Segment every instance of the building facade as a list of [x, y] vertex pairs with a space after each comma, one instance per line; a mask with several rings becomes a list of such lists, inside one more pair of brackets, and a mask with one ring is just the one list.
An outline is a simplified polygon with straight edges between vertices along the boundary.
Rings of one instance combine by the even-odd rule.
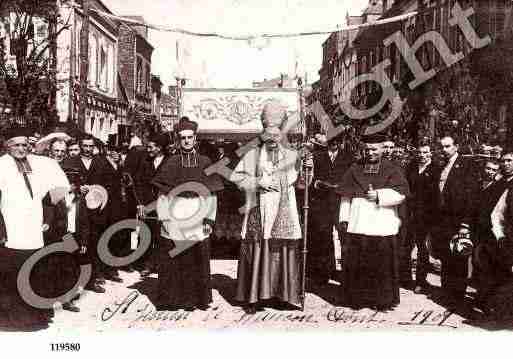
[[[353, 89], [346, 86], [355, 76], [372, 73], [377, 65], [388, 62], [384, 72], [405, 104], [397, 121], [387, 129], [390, 135], [404, 137], [413, 144], [421, 136], [435, 138], [443, 132], [456, 132], [469, 142], [481, 140], [473, 134], [485, 132], [505, 138], [507, 130], [512, 134], [512, 119], [509, 118], [512, 88], [499, 78], [513, 76], [513, 67], [509, 68], [501, 58], [508, 58], [513, 52], [507, 45], [511, 40], [513, 32], [511, 25], [513, 7], [511, 1], [501, 0], [388, 0], [382, 1], [370, 0], [367, 9], [359, 16], [346, 16], [348, 26], [364, 24], [408, 14], [412, 14], [403, 20], [361, 27], [355, 30], [344, 30], [332, 34], [323, 45], [323, 60], [320, 72], [320, 95], [314, 92], [309, 96], [318, 96], [326, 112], [335, 123], [342, 115], [338, 103], [350, 99], [355, 106], [364, 109], [369, 108], [382, 97], [381, 81], [366, 81]], [[466, 16], [475, 36], [468, 39], [459, 26], [451, 20], [459, 10], [466, 11], [473, 8], [473, 14]], [[389, 102], [378, 114], [358, 124], [372, 125], [383, 120], [391, 111]], [[429, 73], [434, 75], [424, 82], [417, 78], [419, 73]], [[489, 37], [487, 47], [480, 44]]]
[[[136, 26], [130, 26], [108, 16], [113, 14], [101, 0], [89, 0], [87, 66], [87, 87], [85, 103], [85, 121], [82, 130], [105, 142], [123, 136], [132, 127], [156, 124], [156, 120], [152, 113], [152, 88], [151, 59], [153, 48], [147, 37], [147, 31]], [[82, 29], [85, 19], [81, 0], [56, 2], [60, 18], [67, 22], [57, 37], [55, 46], [51, 47], [47, 55], [50, 59], [51, 66], [54, 66], [56, 89], [52, 103], [55, 108], [57, 120], [61, 124], [69, 122], [78, 124], [80, 100], [81, 58]], [[34, 18], [34, 33], [38, 36], [48, 36], [48, 26], [44, 28], [45, 22], [39, 22]], [[4, 31], [5, 26], [0, 26], [0, 40], [9, 35], [9, 31]], [[5, 106], [0, 106], [1, 115], [10, 110]], [[6, 41], [8, 48], [11, 41]]]
[[[156, 118], [152, 112], [152, 86], [151, 59], [153, 51], [153, 46], [149, 43], [146, 30], [139, 27], [120, 23], [119, 26], [119, 44], [118, 48], [119, 54], [118, 61], [120, 85], [124, 90], [129, 104], [127, 115], [127, 125], [142, 138], [147, 128], [152, 129], [156, 124]], [[137, 20], [143, 20], [139, 17], [131, 17]], [[128, 133], [128, 129], [124, 132]]]
[[[98, 14], [95, 10], [112, 14], [110, 10], [99, 0], [90, 1], [89, 21], [87, 92], [84, 128], [82, 130], [105, 142], [109, 141], [109, 137], [117, 135], [120, 122], [121, 107], [118, 100], [118, 40], [119, 32], [117, 23]], [[81, 62], [81, 32], [85, 17], [81, 7], [62, 7], [63, 16], [69, 16], [71, 25], [69, 29], [62, 32], [58, 39], [57, 61], [58, 65], [58, 80], [61, 85], [57, 95], [57, 108], [60, 123], [70, 121], [78, 123], [80, 95]]]

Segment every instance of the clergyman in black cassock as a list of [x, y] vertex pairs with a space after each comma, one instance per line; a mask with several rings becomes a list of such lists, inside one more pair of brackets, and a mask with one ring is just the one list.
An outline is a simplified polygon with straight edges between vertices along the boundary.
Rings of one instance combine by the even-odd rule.
[[371, 307], [379, 310], [388, 309], [399, 304], [398, 235], [401, 222], [398, 211], [399, 206], [409, 194], [408, 183], [401, 170], [389, 161], [381, 158], [381, 150], [382, 136], [375, 135], [365, 137], [365, 155], [363, 160], [353, 164], [344, 176], [337, 191], [341, 197], [340, 221], [348, 227], [342, 247], [343, 273], [342, 278], [342, 293], [344, 304], [351, 307]]
[[157, 203], [157, 212], [162, 224], [158, 249], [158, 297], [157, 308], [172, 310], [180, 308], [191, 310], [195, 308], [206, 309], [212, 301], [212, 295], [210, 279], [210, 249], [209, 236], [214, 225], [217, 206], [216, 193], [224, 188], [221, 179], [218, 175], [207, 176], [204, 170], [212, 164], [208, 157], [199, 154], [194, 146], [196, 141], [195, 135], [197, 127], [195, 123], [185, 118], [180, 121], [178, 126], [181, 148], [179, 154], [171, 156], [152, 180], [152, 184], [158, 189], [160, 194]]

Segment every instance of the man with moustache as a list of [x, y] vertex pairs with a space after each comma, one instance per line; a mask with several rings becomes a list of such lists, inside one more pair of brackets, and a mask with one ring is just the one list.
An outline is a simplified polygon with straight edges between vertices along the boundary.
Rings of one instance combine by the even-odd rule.
[[408, 215], [407, 232], [408, 242], [411, 243], [407, 251], [407, 257], [410, 258], [413, 245], [417, 245], [417, 256], [415, 282], [415, 287], [414, 292], [417, 294], [424, 293], [429, 287], [427, 280], [428, 269], [430, 265], [429, 260], [429, 254], [426, 242], [434, 219], [436, 204], [436, 194], [438, 184], [436, 181], [438, 168], [432, 161], [431, 144], [427, 141], [421, 141], [417, 149], [417, 158], [408, 165], [406, 169], [406, 175], [410, 188], [410, 195], [407, 200]]
[[432, 247], [434, 256], [441, 260], [441, 285], [444, 292], [446, 305], [450, 308], [459, 308], [463, 304], [466, 292], [468, 271], [468, 253], [471, 246], [470, 238], [476, 196], [478, 188], [477, 172], [471, 159], [464, 158], [458, 152], [458, 145], [454, 137], [450, 136], [441, 137], [440, 143], [445, 161], [445, 165], [438, 174], [437, 179], [438, 184], [436, 214], [434, 222]]
[[[81, 152], [79, 156], [71, 157], [64, 161], [64, 167], [78, 168], [84, 181], [81, 191], [87, 192], [89, 185], [99, 185], [105, 188], [108, 193], [112, 190], [111, 185], [109, 166], [107, 159], [103, 156], [93, 154], [95, 146], [95, 139], [90, 135], [86, 135], [81, 141]], [[89, 248], [88, 254], [90, 258], [92, 266], [92, 279], [87, 288], [88, 289], [98, 293], [105, 293], [105, 289], [100, 285], [105, 283], [108, 268], [99, 257], [97, 249], [98, 242], [101, 236], [108, 225], [108, 213], [100, 207], [98, 208], [89, 210], [90, 226], [91, 230]], [[114, 275], [109, 278], [118, 281]]]
[[146, 150], [146, 157], [140, 168], [141, 173], [134, 178], [135, 182], [135, 190], [141, 203], [139, 204], [138, 211], [141, 216], [145, 216], [152, 217], [152, 219], [147, 219], [146, 222], [150, 229], [152, 234], [150, 246], [146, 252], [138, 261], [138, 265], [141, 269], [141, 276], [146, 277], [157, 270], [158, 262], [156, 258], [156, 254], [160, 230], [160, 223], [155, 220], [157, 214], [154, 208], [145, 207], [157, 201], [158, 197], [158, 189], [150, 183], [160, 170], [168, 158], [167, 154], [167, 150], [170, 140], [170, 134], [158, 133], [152, 135], [148, 140]]
[[[335, 194], [334, 189], [338, 188], [338, 183], [352, 164], [352, 156], [342, 149], [343, 140], [339, 135], [328, 142], [328, 149], [320, 151], [314, 155], [314, 170], [313, 188], [311, 196], [312, 215], [309, 229], [310, 233], [309, 237], [308, 248], [309, 258], [307, 266], [308, 277], [315, 283], [322, 284], [326, 284], [333, 277], [336, 268], [333, 238], [333, 228], [338, 226], [338, 220], [340, 200]], [[339, 238], [342, 239], [343, 233], [339, 232]]]

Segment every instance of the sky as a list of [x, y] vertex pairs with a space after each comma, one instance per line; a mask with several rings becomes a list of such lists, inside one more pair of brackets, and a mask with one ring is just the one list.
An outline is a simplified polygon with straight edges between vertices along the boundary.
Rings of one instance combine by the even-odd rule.
[[[155, 48], [152, 58], [152, 72], [160, 77], [166, 87], [176, 83], [175, 77], [186, 77], [188, 87], [244, 88], [251, 87], [253, 82], [277, 77], [283, 72], [291, 75], [307, 73], [309, 84], [317, 80], [322, 60], [322, 44], [328, 35], [273, 40], [265, 47], [250, 46], [247, 42], [195, 37], [167, 32], [149, 30], [149, 41]], [[103, 0], [104, 4], [116, 15], [141, 15], [149, 23], [184, 29], [197, 32], [214, 32], [235, 35], [252, 35], [262, 33], [281, 33], [315, 31], [330, 31], [345, 25], [346, 13], [358, 16], [368, 3], [368, 0], [326, 0], [320, 1], [306, 0], [110, 0]], [[179, 55], [177, 60], [177, 42]]]

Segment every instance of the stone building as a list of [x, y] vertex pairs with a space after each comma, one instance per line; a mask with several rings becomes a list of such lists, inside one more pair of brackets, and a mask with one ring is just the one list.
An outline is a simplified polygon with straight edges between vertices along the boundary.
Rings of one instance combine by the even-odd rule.
[[[148, 41], [147, 29], [141, 26], [128, 25], [124, 23], [119, 23], [119, 35], [118, 48], [119, 54], [118, 61], [120, 85], [124, 90], [128, 100], [127, 123], [131, 129], [123, 129], [123, 136], [130, 131], [137, 131], [140, 137], [144, 136], [145, 129], [154, 127], [156, 123], [156, 118], [152, 113], [152, 86], [151, 59], [154, 48]], [[132, 17], [131, 18], [142, 22], [145, 20], [140, 17]]]
[[[381, 79], [388, 78], [404, 104], [397, 119], [385, 130], [392, 136], [406, 143], [415, 144], [420, 136], [435, 139], [443, 133], [450, 133], [460, 138], [472, 148], [483, 142], [505, 144], [505, 139], [513, 135], [513, 117], [511, 113], [513, 86], [513, 65], [503, 60], [513, 56], [513, 30], [512, 26], [513, 4], [505, 0], [386, 0], [382, 1], [370, 0], [367, 9], [359, 16], [346, 16], [347, 26], [370, 23], [355, 30], [343, 30], [332, 34], [323, 45], [323, 62], [320, 72], [320, 101], [333, 122], [344, 117], [336, 103], [349, 99], [359, 109], [368, 109], [380, 101], [383, 91]], [[388, 63], [384, 72], [379, 74], [376, 81], [367, 81], [352, 89], [343, 90], [348, 81], [361, 74], [372, 74], [378, 64]], [[390, 113], [391, 107], [388, 101], [379, 112], [371, 118], [357, 122], [353, 120], [353, 126], [362, 128], [382, 122]], [[463, 33], [462, 26], [453, 21], [457, 16], [461, 23], [467, 20], [471, 30]], [[371, 25], [374, 21], [391, 19], [403, 15], [403, 20]], [[472, 8], [472, 14], [460, 15]]]

